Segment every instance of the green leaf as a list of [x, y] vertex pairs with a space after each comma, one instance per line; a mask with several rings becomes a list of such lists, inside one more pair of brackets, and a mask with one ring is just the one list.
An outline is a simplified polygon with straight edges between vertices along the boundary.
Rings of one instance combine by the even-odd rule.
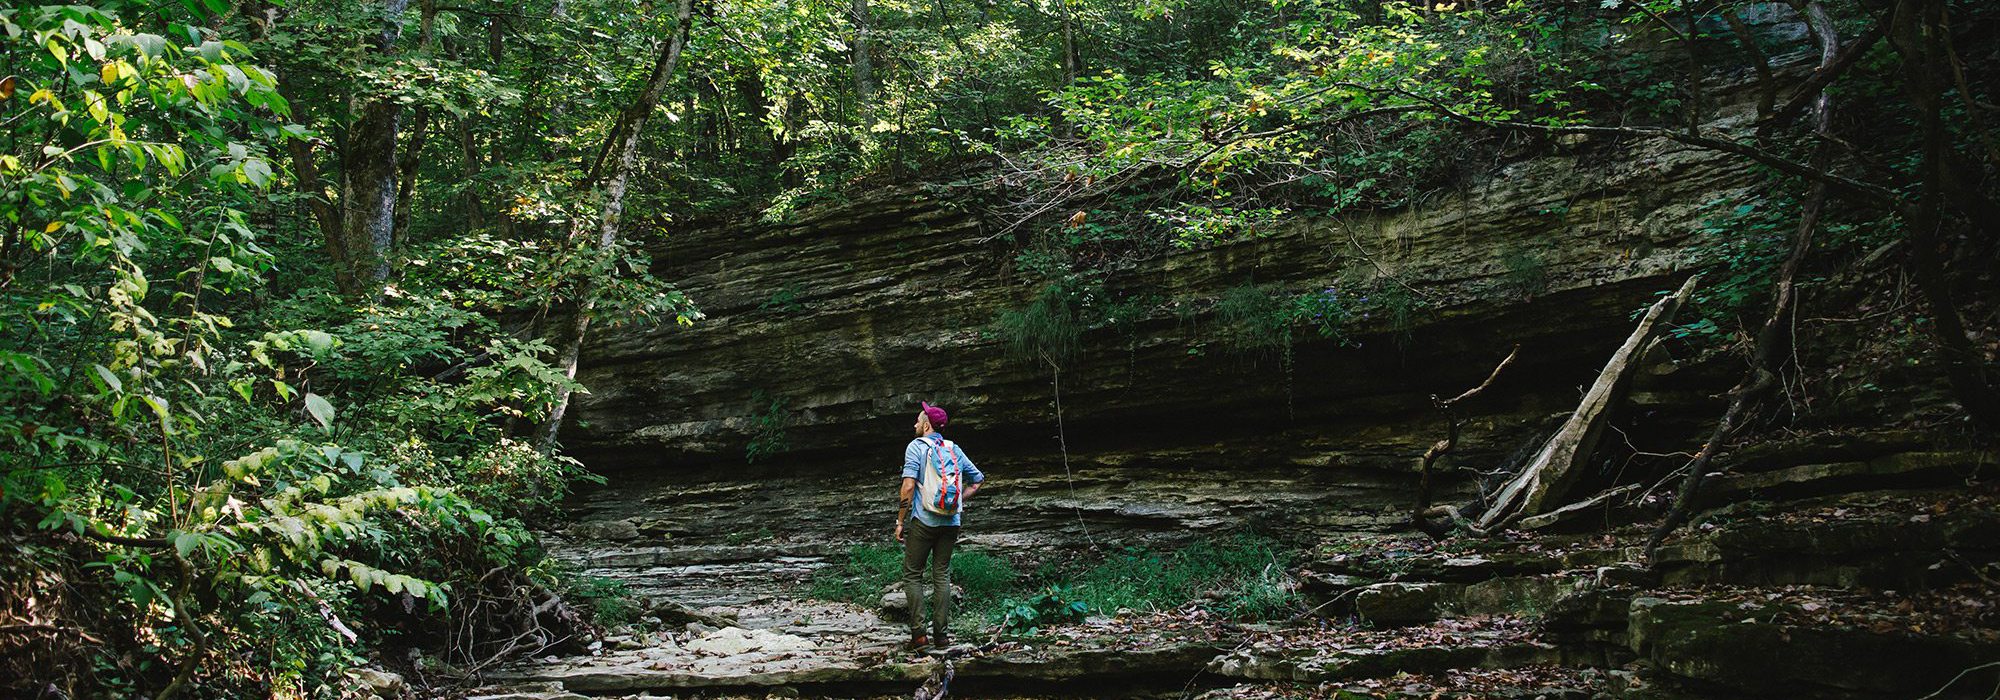
[[335, 416], [335, 409], [328, 401], [316, 394], [309, 392], [304, 397], [305, 406], [310, 414], [323, 428], [330, 429]]
[[269, 164], [260, 159], [251, 158], [244, 161], [242, 170], [246, 178], [254, 185], [259, 188], [267, 187], [271, 181], [273, 173]]
[[316, 330], [302, 330], [297, 332], [298, 337], [306, 343], [315, 357], [322, 355], [336, 345], [338, 341], [334, 336], [325, 332]]
[[200, 539], [197, 534], [190, 532], [181, 532], [173, 538], [173, 542], [176, 552], [183, 558], [187, 557], [191, 552], [199, 543]]
[[154, 410], [157, 416], [163, 421], [167, 420], [169, 416], [169, 405], [166, 398], [150, 395], [141, 395], [139, 398]]
[[96, 364], [92, 366], [98, 376], [112, 392], [118, 392], [122, 391], [122, 381], [108, 368], [100, 364]]

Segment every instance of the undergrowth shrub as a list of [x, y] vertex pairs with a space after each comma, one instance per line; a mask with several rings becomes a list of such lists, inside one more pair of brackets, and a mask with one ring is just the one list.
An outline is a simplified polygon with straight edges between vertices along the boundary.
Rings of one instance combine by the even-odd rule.
[[1089, 324], [1086, 314], [1086, 305], [1094, 290], [1082, 284], [1057, 282], [1045, 285], [1025, 308], [1003, 310], [993, 322], [994, 331], [1005, 343], [1010, 355], [1020, 360], [1065, 365], [1076, 357], [1081, 349], [1081, 337]]
[[785, 428], [789, 421], [788, 401], [781, 397], [773, 397], [760, 389], [753, 392], [751, 402], [754, 410], [759, 411], [751, 417], [754, 434], [745, 449], [746, 462], [753, 463], [761, 459], [789, 450], [789, 441]]
[[1170, 609], [1201, 600], [1217, 611], [1234, 617], [1259, 618], [1286, 613], [1298, 601], [1287, 571], [1292, 556], [1270, 540], [1245, 533], [1217, 542], [1201, 541], [1168, 553], [1128, 549], [1066, 579], [1072, 593], [1099, 611]]
[[884, 587], [900, 578], [902, 555], [901, 547], [886, 545], [856, 545], [849, 549], [845, 558], [815, 571], [809, 581], [808, 596], [818, 599], [845, 602], [872, 607], [877, 603]]

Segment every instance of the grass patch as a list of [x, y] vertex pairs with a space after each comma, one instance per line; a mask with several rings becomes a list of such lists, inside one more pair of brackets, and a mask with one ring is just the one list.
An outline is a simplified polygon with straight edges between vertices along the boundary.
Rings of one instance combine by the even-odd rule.
[[[1217, 612], [1240, 619], [1270, 619], [1290, 616], [1298, 608], [1298, 596], [1287, 572], [1295, 554], [1262, 536], [1242, 534], [1216, 541], [1202, 541], [1170, 552], [1131, 548], [1085, 562], [1045, 563], [1028, 575], [1006, 559], [978, 550], [956, 552], [952, 564], [952, 582], [966, 593], [953, 622], [960, 635], [982, 634], [1002, 622], [1009, 610], [1034, 609], [1046, 612], [1067, 609], [1070, 603], [1080, 603], [1091, 613], [1112, 614], [1122, 609], [1141, 611], [1167, 610], [1198, 602]], [[849, 602], [873, 608], [885, 587], [900, 579], [901, 548], [888, 545], [853, 546], [844, 560], [816, 571], [807, 594], [818, 599]]]
[[876, 605], [883, 588], [900, 577], [902, 558], [902, 548], [888, 545], [856, 545], [850, 549], [846, 560], [815, 571], [810, 581], [808, 595], [816, 599], [847, 602], [872, 608]]
[[1233, 617], [1259, 619], [1289, 614], [1298, 599], [1287, 572], [1292, 556], [1267, 538], [1244, 534], [1216, 542], [1199, 542], [1166, 554], [1131, 548], [1077, 574], [1064, 584], [1074, 597], [1088, 603], [1097, 611], [1173, 609], [1194, 601], [1207, 601], [1210, 608]]

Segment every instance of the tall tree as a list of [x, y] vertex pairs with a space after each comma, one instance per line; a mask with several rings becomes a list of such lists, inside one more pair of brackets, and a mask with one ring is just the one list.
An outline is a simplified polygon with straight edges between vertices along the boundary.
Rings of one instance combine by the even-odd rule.
[[[362, 293], [388, 279], [389, 268], [388, 255], [394, 241], [398, 180], [398, 140], [404, 108], [401, 102], [386, 96], [362, 92], [355, 97], [350, 111], [357, 117], [350, 128], [341, 157], [343, 171], [341, 240], [354, 286], [347, 291], [351, 294]], [[382, 0], [378, 8], [382, 15], [381, 31], [370, 39], [374, 53], [384, 56], [394, 55], [401, 32], [401, 18], [410, 0]]]
[[[582, 186], [595, 189], [598, 213], [593, 265], [580, 285], [570, 327], [559, 354], [559, 366], [566, 377], [574, 381], [582, 347], [592, 323], [595, 306], [594, 293], [602, 276], [613, 274], [624, 200], [643, 131], [670, 81], [687, 42], [692, 16], [692, 0], [677, 0], [674, 35], [661, 47], [644, 87], [619, 118]], [[573, 392], [569, 385], [558, 388], [550, 411], [541, 427], [538, 449], [545, 454], [552, 453]], [[580, 216], [572, 224], [572, 237], [581, 237], [588, 228]]]
[[873, 112], [874, 92], [872, 60], [870, 56], [870, 39], [872, 20], [868, 0], [852, 0], [851, 16], [855, 29], [855, 36], [852, 48], [852, 70], [858, 117], [857, 122], [864, 131], [873, 124]]

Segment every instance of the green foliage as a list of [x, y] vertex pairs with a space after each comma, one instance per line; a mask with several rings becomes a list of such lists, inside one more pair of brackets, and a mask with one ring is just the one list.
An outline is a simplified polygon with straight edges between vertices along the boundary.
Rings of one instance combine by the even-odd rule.
[[1001, 613], [1008, 630], [1023, 632], [1030, 635], [1035, 634], [1040, 626], [1068, 623], [1082, 620], [1092, 609], [1090, 603], [1076, 598], [1072, 591], [1062, 586], [1051, 585], [1026, 598], [1004, 600], [1001, 605]]
[[1524, 299], [1533, 297], [1545, 291], [1549, 283], [1547, 264], [1543, 258], [1533, 251], [1520, 248], [1510, 248], [1502, 253], [1501, 258], [1502, 273], [1499, 287], [1505, 292]]
[[579, 574], [568, 580], [562, 590], [580, 605], [592, 611], [593, 618], [600, 623], [610, 626], [625, 625], [637, 621], [641, 610], [629, 588], [624, 582], [599, 576]]
[[754, 463], [759, 459], [781, 453], [790, 448], [785, 428], [789, 419], [787, 400], [781, 397], [772, 397], [760, 389], [754, 391], [751, 400], [753, 406], [763, 406], [759, 413], [755, 414], [752, 421], [754, 434], [745, 449], [746, 462]]
[[1378, 280], [1377, 287], [1371, 295], [1363, 298], [1364, 303], [1373, 298], [1373, 306], [1379, 313], [1379, 317], [1388, 325], [1399, 345], [1407, 344], [1422, 312], [1427, 308], [1427, 301], [1406, 286], [1393, 280]]
[[1288, 294], [1272, 285], [1241, 285], [1225, 291], [1217, 299], [1214, 308], [1218, 332], [1225, 346], [1241, 354], [1252, 355], [1276, 354], [1288, 366], [1298, 331], [1310, 331], [1314, 336], [1343, 345], [1351, 344], [1348, 333], [1355, 316], [1354, 303], [1336, 287], [1296, 294]]
[[1171, 609], [1197, 600], [1222, 613], [1243, 618], [1259, 618], [1290, 613], [1299, 600], [1286, 571], [1292, 556], [1272, 541], [1252, 535], [1239, 535], [1216, 542], [1198, 542], [1167, 554], [1128, 549], [1068, 578], [1068, 591], [1093, 609], [1110, 612], [1121, 609], [1150, 610]]
[[808, 291], [802, 283], [791, 283], [784, 286], [758, 307], [762, 311], [767, 311], [779, 314], [790, 314], [802, 312], [808, 307], [800, 300]]
[[1285, 296], [1275, 287], [1264, 285], [1241, 285], [1222, 292], [1216, 303], [1215, 313], [1224, 344], [1239, 352], [1250, 353], [1288, 351], [1292, 343], [1292, 309]]
[[[1262, 619], [1295, 613], [1300, 601], [1287, 569], [1294, 555], [1274, 541], [1256, 535], [1240, 534], [1212, 542], [1200, 542], [1164, 553], [1131, 547], [1080, 565], [1046, 562], [1032, 574], [1023, 574], [1008, 560], [979, 550], [961, 550], [952, 558], [952, 580], [965, 594], [956, 623], [961, 634], [983, 634], [1004, 621], [1013, 631], [1032, 634], [1035, 628], [1077, 620], [1090, 613], [1114, 614], [1120, 610], [1165, 610], [1196, 603], [1235, 618]], [[849, 550], [846, 557], [814, 572], [807, 589], [810, 597], [874, 606], [885, 587], [901, 579], [902, 549], [891, 545], [859, 545]]]
[[954, 585], [961, 587], [969, 600], [984, 601], [996, 600], [1015, 591], [1022, 579], [1022, 575], [1005, 559], [980, 550], [958, 550], [952, 558], [951, 575]]
[[1763, 304], [1777, 269], [1787, 254], [1786, 244], [1796, 223], [1796, 203], [1790, 200], [1740, 202], [1717, 200], [1707, 206], [1718, 213], [1704, 220], [1702, 245], [1717, 261], [1717, 271], [1707, 274], [1693, 296], [1694, 320], [1672, 329], [1671, 336], [1698, 338], [1713, 346], [1747, 329], [1752, 332], [1765, 310]]
[[[455, 282], [488, 274], [477, 252], [463, 252], [453, 272], [410, 275], [377, 299], [348, 299], [327, 292], [321, 245], [286, 223], [299, 201], [274, 190], [289, 181], [274, 155], [305, 135], [273, 75], [253, 57], [303, 58], [214, 29], [229, 24], [202, 3], [133, 3], [0, 9], [11, 72], [0, 92], [9, 128], [0, 142], [0, 197], [7, 221], [0, 246], [0, 533], [27, 544], [7, 556], [60, 581], [0, 604], [0, 618], [37, 620], [41, 610], [110, 611], [43, 621], [97, 641], [5, 661], [3, 693], [45, 681], [74, 696], [153, 695], [197, 685], [217, 697], [332, 693], [344, 667], [391, 639], [424, 645], [482, 606], [481, 575], [533, 565], [542, 556], [520, 519], [559, 500], [580, 472], [573, 461], [516, 442], [506, 425], [543, 416], [554, 389], [575, 384], [549, 364], [551, 349], [539, 340], [519, 340], [484, 313], [499, 306]], [[450, 111], [468, 103], [446, 92], [478, 92], [479, 75], [396, 73], [404, 67], [344, 65], [356, 76], [377, 75], [412, 99]], [[654, 291], [626, 308], [674, 307], [678, 299]], [[360, 637], [357, 647], [324, 620], [343, 619]], [[298, 19], [327, 8], [303, 2]], [[519, 278], [487, 280], [498, 289]]]
[[1095, 289], [1075, 284], [1054, 283], [1043, 287], [1026, 308], [1005, 310], [994, 320], [994, 329], [1005, 342], [1010, 355], [1024, 361], [1066, 365], [1075, 359], [1081, 348], [1081, 336], [1088, 326], [1087, 307], [1095, 294]]

